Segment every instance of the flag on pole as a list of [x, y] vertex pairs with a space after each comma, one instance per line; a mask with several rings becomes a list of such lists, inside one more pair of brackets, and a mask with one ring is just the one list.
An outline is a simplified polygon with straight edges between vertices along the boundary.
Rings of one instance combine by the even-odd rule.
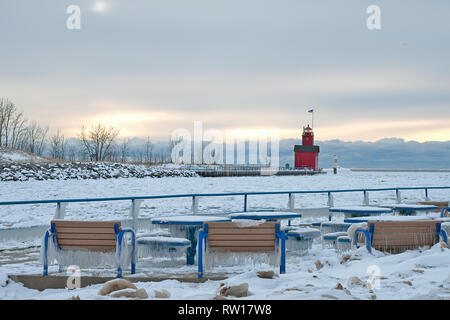
[[315, 110], [313, 109], [308, 110], [309, 113], [311, 113]]

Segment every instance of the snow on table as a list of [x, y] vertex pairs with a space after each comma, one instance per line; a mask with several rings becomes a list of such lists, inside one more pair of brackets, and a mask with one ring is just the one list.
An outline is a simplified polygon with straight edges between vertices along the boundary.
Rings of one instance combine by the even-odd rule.
[[188, 215], [183, 216], [175, 216], [163, 217], [155, 218], [151, 220], [153, 224], [170, 225], [175, 225], [196, 226], [201, 226], [205, 222], [224, 222], [231, 221], [231, 219], [225, 217], [215, 216], [208, 216]]
[[390, 208], [394, 210], [417, 211], [429, 211], [438, 209], [438, 207], [434, 205], [430, 205], [410, 204], [388, 204], [386, 205], [380, 205], [380, 207]]
[[344, 213], [367, 213], [371, 214], [384, 213], [391, 213], [393, 209], [374, 206], [350, 206], [348, 207], [335, 207], [329, 208], [329, 212]]
[[257, 220], [262, 219], [288, 219], [301, 218], [302, 215], [299, 213], [288, 212], [276, 211], [251, 211], [253, 212], [248, 212], [234, 213], [229, 215], [231, 218], [236, 219], [253, 219]]
[[387, 215], [383, 216], [365, 216], [353, 218], [348, 218], [344, 219], [344, 222], [351, 223], [358, 223], [372, 221], [413, 221], [426, 220], [430, 220], [434, 219], [432, 217], [424, 216], [402, 216]]

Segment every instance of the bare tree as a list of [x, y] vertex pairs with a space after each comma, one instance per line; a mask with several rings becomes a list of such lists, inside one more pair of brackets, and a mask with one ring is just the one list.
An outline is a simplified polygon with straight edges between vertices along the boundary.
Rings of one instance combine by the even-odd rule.
[[64, 136], [65, 135], [61, 133], [59, 129], [58, 129], [56, 133], [50, 138], [50, 147], [51, 157], [55, 159], [65, 159], [67, 146], [67, 142]]
[[24, 133], [25, 123], [26, 125], [26, 120], [21, 112], [18, 112], [16, 106], [10, 100], [2, 98], [0, 101], [0, 146], [15, 148]]
[[82, 142], [85, 152], [91, 160], [98, 161], [102, 161], [112, 156], [113, 151], [113, 146], [114, 142], [120, 131], [121, 130], [111, 127], [107, 127], [101, 124], [97, 124], [99, 125], [94, 126], [87, 130], [84, 126], [81, 128], [81, 132], [78, 137]]
[[125, 162], [127, 161], [128, 157], [129, 150], [130, 138], [123, 138], [122, 142], [120, 146], [120, 150], [121, 162]]
[[41, 127], [37, 122], [33, 121], [31, 125], [27, 127], [25, 135], [25, 151], [37, 154], [38, 155], [42, 155], [44, 150], [45, 146], [46, 139], [49, 128], [48, 127]]
[[145, 147], [145, 162], [147, 163], [151, 163], [152, 161], [152, 156], [153, 146], [151, 142], [150, 137], [147, 137], [147, 139]]

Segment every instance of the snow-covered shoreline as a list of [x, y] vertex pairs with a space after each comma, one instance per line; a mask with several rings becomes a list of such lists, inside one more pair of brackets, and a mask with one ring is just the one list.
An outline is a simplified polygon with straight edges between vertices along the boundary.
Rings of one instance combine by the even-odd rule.
[[194, 177], [199, 176], [193, 171], [168, 168], [157, 166], [151, 166], [120, 163], [96, 162], [62, 162], [58, 163], [52, 162], [8, 162], [6, 163], [0, 163], [0, 181], [59, 180], [77, 179], [75, 180], [92, 179], [132, 178], [144, 178], [149, 177], [153, 178], [172, 177]]

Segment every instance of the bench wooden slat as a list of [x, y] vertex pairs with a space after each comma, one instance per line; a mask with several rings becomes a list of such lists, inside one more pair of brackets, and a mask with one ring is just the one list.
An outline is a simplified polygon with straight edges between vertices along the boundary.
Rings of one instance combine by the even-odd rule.
[[375, 228], [380, 228], [397, 227], [401, 228], [410, 227], [419, 227], [434, 226], [441, 221], [437, 220], [415, 220], [413, 221], [369, 221], [368, 224], [369, 225], [373, 224]]
[[434, 233], [436, 232], [436, 228], [437, 227], [434, 226], [430, 227], [406, 227], [402, 228], [398, 227], [389, 228], [385, 227], [377, 227], [375, 233], [393, 233], [391, 234], [398, 233]]
[[239, 241], [227, 240], [217, 240], [213, 241], [208, 241], [208, 245], [211, 247], [219, 246], [234, 247], [257, 247], [266, 246], [266, 247], [275, 245], [275, 241], [266, 241], [262, 240], [248, 241], [243, 241], [237, 240]]
[[115, 240], [109, 240], [89, 239], [58, 239], [58, 244], [61, 246], [68, 245], [72, 246], [79, 245], [83, 245], [102, 246], [115, 246]]
[[234, 229], [226, 228], [214, 228], [210, 229], [209, 227], [208, 231], [208, 235], [234, 235], [247, 234], [252, 235], [263, 234], [261, 235], [268, 234], [274, 234], [274, 230], [266, 228], [261, 229], [239, 228], [232, 228]]
[[66, 233], [85, 234], [114, 234], [114, 230], [111, 228], [73, 228], [59, 227], [61, 228], [56, 228], [57, 235], [59, 233]]
[[113, 233], [106, 233], [90, 234], [92, 233], [87, 234], [73, 233], [57, 233], [57, 239], [87, 239], [108, 240], [115, 240], [115, 234]]
[[273, 252], [274, 250], [274, 246], [270, 246], [266, 247], [262, 246], [260, 247], [212, 247], [211, 249], [214, 251], [222, 251], [241, 252]]
[[417, 238], [425, 238], [423, 237], [433, 238], [436, 236], [436, 232], [409, 232], [399, 233], [379, 232], [375, 232], [372, 238], [375, 239], [381, 238], [398, 239], [403, 239], [412, 238], [410, 239]]
[[115, 224], [118, 224], [119, 227], [121, 227], [121, 222], [119, 221], [81, 221], [59, 220], [52, 220], [52, 223], [54, 223], [56, 228], [60, 227], [81, 228], [111, 228], [113, 229]]
[[85, 245], [78, 245], [74, 246], [70, 245], [61, 246], [61, 248], [65, 249], [74, 250], [80, 249], [84, 250], [93, 251], [99, 251], [106, 252], [115, 251], [117, 247], [113, 246], [97, 246], [91, 245], [93, 246]]
[[270, 229], [274, 229], [277, 222], [265, 222], [258, 225], [245, 227], [241, 227], [241, 224], [233, 222], [205, 222], [204, 225], [207, 224], [209, 229], [208, 230], [216, 228], [228, 228], [233, 227], [231, 228], [248, 229], [263, 229], [265, 228]]
[[275, 235], [272, 231], [272, 234], [212, 234], [208, 236], [208, 240], [210, 241], [219, 240], [246, 240], [250, 241], [255, 240], [266, 240], [275, 241]]
[[419, 239], [417, 240], [412, 240], [394, 239], [390, 239], [392, 240], [385, 241], [379, 240], [372, 242], [372, 246], [374, 247], [381, 246], [381, 247], [385, 246], [389, 247], [394, 246], [411, 246], [418, 245], [416, 246], [427, 245], [434, 245], [433, 241], [423, 241]]

